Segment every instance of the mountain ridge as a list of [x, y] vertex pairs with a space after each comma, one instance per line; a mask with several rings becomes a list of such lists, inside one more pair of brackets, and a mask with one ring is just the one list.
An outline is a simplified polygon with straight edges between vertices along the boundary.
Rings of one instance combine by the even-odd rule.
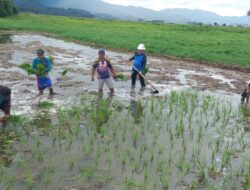
[[139, 19], [148, 21], [157, 20], [161, 20], [165, 22], [177, 23], [182, 24], [190, 23], [194, 23], [215, 24], [213, 23], [232, 25], [248, 25], [250, 17], [244, 16], [222, 16], [218, 14], [211, 11], [206, 11], [198, 9], [186, 9], [180, 8], [164, 9], [160, 11], [156, 11], [151, 9], [135, 6], [126, 6], [110, 4], [105, 2], [101, 0], [45, 0], [41, 2], [37, 0], [14, 0], [14, 2], [18, 2], [25, 1], [26, 3], [29, 1], [33, 1], [33, 3], [42, 3], [43, 6], [49, 6], [68, 9], [68, 8], [81, 9], [88, 11], [95, 15], [109, 15], [109, 18], [115, 18], [135, 21]]

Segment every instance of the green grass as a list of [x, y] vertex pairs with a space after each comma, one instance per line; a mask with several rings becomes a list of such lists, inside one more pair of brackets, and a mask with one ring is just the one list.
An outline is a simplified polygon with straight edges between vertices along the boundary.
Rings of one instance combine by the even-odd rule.
[[134, 50], [138, 44], [142, 42], [145, 43], [148, 53], [152, 53], [167, 56], [172, 56], [182, 58], [189, 58], [195, 60], [199, 60], [217, 63], [232, 64], [244, 67], [249, 67], [250, 43], [250, 29], [246, 28], [230, 27], [199, 26], [189, 25], [163, 24], [142, 23], [136, 22], [118, 21], [112, 20], [108, 21], [104, 20], [85, 19], [39, 15], [34, 15], [20, 14], [20, 15], [3, 19], [2, 17], [0, 20], [0, 29], [5, 30], [24, 30], [54, 34], [62, 39], [75, 40], [87, 44], [101, 46], [108, 48], [126, 50]]
[[38, 107], [45, 109], [49, 109], [53, 107], [55, 105], [51, 102], [47, 101], [42, 101], [38, 103]]

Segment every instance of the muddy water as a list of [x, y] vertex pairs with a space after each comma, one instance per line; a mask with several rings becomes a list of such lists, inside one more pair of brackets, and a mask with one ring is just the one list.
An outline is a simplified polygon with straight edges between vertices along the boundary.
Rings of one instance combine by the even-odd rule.
[[[54, 88], [58, 95], [53, 101], [58, 105], [68, 105], [73, 97], [83, 93], [97, 91], [97, 81], [91, 83], [90, 76], [90, 72], [92, 64], [97, 56], [98, 49], [39, 35], [26, 33], [10, 34], [0, 34], [0, 50], [1, 54], [0, 61], [0, 84], [9, 86], [13, 91], [12, 101], [13, 107], [12, 109], [15, 114], [19, 114], [33, 112], [38, 101], [47, 99], [46, 95], [41, 98], [37, 98], [37, 90], [35, 76], [30, 76], [17, 66], [25, 62], [31, 63], [37, 49], [41, 48], [45, 49], [47, 56], [52, 54], [55, 58], [55, 62], [52, 72], [49, 74], [53, 81]], [[239, 101], [239, 97], [236, 94], [241, 92], [244, 87], [244, 83], [245, 79], [249, 79], [247, 74], [238, 72], [221, 70], [182, 61], [174, 61], [163, 58], [148, 56], [148, 64], [151, 68], [147, 78], [154, 82], [155, 86], [159, 89], [161, 95], [171, 91], [181, 89], [185, 87], [193, 87], [202, 90], [210, 90], [223, 97], [226, 93], [236, 105]], [[106, 54], [115, 67], [117, 73], [122, 73], [129, 77], [131, 68], [126, 62], [132, 54], [119, 53], [107, 50]], [[120, 81], [114, 82], [117, 97], [128, 100], [131, 98], [130, 80], [126, 81]], [[132, 98], [139, 98], [151, 95], [151, 88], [148, 84], [147, 90], [141, 91], [139, 87], [139, 81], [137, 81], [137, 88], [132, 93]], [[65, 69], [69, 70], [67, 75], [62, 77], [60, 73]], [[109, 90], [105, 88], [105, 95]]]

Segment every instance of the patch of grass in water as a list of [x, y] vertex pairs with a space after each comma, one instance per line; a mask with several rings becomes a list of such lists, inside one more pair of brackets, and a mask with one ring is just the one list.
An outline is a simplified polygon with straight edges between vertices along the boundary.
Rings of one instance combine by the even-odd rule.
[[240, 109], [241, 112], [244, 117], [250, 117], [250, 106], [241, 106]]
[[49, 109], [53, 107], [54, 105], [54, 103], [47, 101], [41, 101], [38, 103], [38, 107], [42, 108], [43, 109]]
[[18, 115], [11, 115], [7, 120], [8, 123], [15, 124], [21, 123], [23, 120], [22, 116]]

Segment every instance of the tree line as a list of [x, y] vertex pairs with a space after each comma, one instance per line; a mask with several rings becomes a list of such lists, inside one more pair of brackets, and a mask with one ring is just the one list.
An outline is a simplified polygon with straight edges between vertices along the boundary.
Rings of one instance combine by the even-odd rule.
[[0, 0], [0, 17], [13, 16], [11, 15], [17, 14], [17, 9], [14, 5], [12, 1], [13, 0]]

